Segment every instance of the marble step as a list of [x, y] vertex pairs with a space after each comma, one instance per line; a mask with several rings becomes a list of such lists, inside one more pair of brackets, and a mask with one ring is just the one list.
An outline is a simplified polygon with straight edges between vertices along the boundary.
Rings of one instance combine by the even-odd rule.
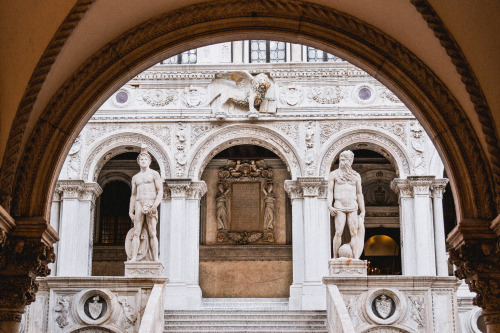
[[174, 333], [205, 332], [221, 332], [228, 333], [233, 332], [286, 333], [284, 332], [305, 333], [326, 333], [326, 311], [298, 311], [276, 310], [256, 310], [236, 309], [228, 310], [216, 309], [204, 310], [193, 310], [187, 311], [171, 310], [165, 311], [165, 317], [164, 332]]
[[202, 300], [202, 309], [248, 309], [269, 309], [284, 310], [288, 309], [288, 298], [206, 298]]

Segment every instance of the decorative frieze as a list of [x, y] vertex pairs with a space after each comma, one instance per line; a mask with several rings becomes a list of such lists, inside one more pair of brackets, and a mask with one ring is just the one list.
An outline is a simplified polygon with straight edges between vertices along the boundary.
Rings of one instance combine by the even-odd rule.
[[142, 95], [142, 100], [147, 104], [151, 106], [158, 107], [165, 106], [177, 100], [178, 98], [176, 90], [172, 89], [145, 89], [141, 91]]

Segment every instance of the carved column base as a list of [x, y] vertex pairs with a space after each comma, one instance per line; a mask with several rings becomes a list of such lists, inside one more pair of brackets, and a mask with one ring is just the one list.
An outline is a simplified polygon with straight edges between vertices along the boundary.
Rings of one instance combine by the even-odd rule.
[[347, 258], [338, 258], [334, 259], [329, 259], [329, 275], [337, 277], [344, 276], [356, 277], [361, 276], [367, 276], [367, 261], [363, 260]]
[[125, 264], [125, 277], [139, 277], [152, 278], [161, 277], [163, 274], [163, 265], [159, 262], [147, 261], [131, 262], [127, 261]]

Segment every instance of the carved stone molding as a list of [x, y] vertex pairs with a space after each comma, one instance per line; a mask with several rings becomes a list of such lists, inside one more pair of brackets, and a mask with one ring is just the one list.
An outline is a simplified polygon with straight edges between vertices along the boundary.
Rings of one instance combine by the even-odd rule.
[[184, 198], [186, 197], [191, 184], [191, 179], [167, 179], [166, 182], [170, 190], [171, 199], [172, 198]]
[[297, 180], [299, 184], [302, 189], [304, 198], [305, 197], [318, 197], [320, 193], [320, 186], [323, 184], [324, 178], [320, 177], [298, 177]]
[[218, 153], [232, 146], [248, 144], [260, 146], [270, 150], [281, 158], [290, 169], [292, 177], [302, 174], [300, 165], [298, 155], [292, 145], [279, 134], [267, 128], [256, 126], [246, 126], [236, 126], [226, 127], [214, 133], [198, 146], [194, 155], [188, 163], [189, 167], [188, 175], [192, 178], [200, 178], [203, 171], [210, 160]]
[[[15, 176], [15, 169], [17, 166], [18, 160], [22, 153], [20, 148], [28, 122], [28, 120], [43, 84], [41, 84], [46, 78], [63, 47], [75, 28], [91, 6], [95, 0], [78, 0], [72, 8], [54, 35], [37, 64], [34, 70], [18, 108], [11, 129], [4, 156], [0, 177], [1, 179], [10, 178]], [[5, 189], [0, 190], [0, 202], [8, 212], [10, 210], [10, 197], [6, 197]]]
[[302, 188], [298, 182], [299, 181], [293, 180], [285, 180], [284, 187], [289, 196], [292, 201], [296, 199], [303, 199], [303, 192]]
[[443, 198], [443, 197], [447, 183], [448, 185], [449, 180], [447, 179], [436, 179], [432, 182], [431, 187], [431, 197], [436, 198]]
[[486, 139], [489, 156], [492, 161], [493, 174], [496, 187], [496, 199], [497, 209], [500, 209], [500, 149], [499, 138], [496, 131], [491, 110], [472, 68], [468, 62], [460, 47], [455, 40], [439, 16], [431, 5], [428, 0], [411, 0], [411, 2], [422, 16], [434, 33], [447, 53], [466, 87], [466, 90], [469, 95], [474, 107], [477, 116], [481, 124], [483, 133]]
[[160, 167], [160, 173], [162, 177], [169, 177], [171, 174], [170, 159], [167, 152], [163, 149], [163, 145], [159, 141], [143, 134], [125, 132], [127, 133], [116, 133], [104, 139], [93, 145], [91, 149], [86, 155], [82, 175], [82, 179], [96, 181], [100, 171], [106, 162], [115, 156], [125, 152], [130, 152], [126, 148], [130, 146], [141, 147], [142, 143], [148, 146], [148, 151], [157, 161]]
[[261, 261], [292, 260], [292, 245], [248, 245], [244, 246], [234, 245], [219, 245], [215, 246], [211, 245], [200, 245], [200, 261], [215, 261], [219, 260], [224, 261]]
[[335, 137], [329, 142], [324, 150], [323, 157], [320, 163], [319, 172], [320, 175], [327, 175], [336, 156], [346, 147], [354, 143], [363, 142], [368, 142], [373, 144], [382, 148], [379, 152], [387, 158], [395, 163], [400, 176], [410, 175], [410, 166], [409, 159], [402, 145], [388, 135], [375, 132], [371, 129], [364, 128], [360, 128], [351, 132], [337, 133]]

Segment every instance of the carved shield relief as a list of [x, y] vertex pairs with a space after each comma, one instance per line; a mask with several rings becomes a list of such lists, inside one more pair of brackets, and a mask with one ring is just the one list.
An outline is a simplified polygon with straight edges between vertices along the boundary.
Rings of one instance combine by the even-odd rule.
[[395, 306], [394, 302], [391, 297], [390, 297], [383, 294], [374, 299], [373, 304], [374, 309], [374, 313], [378, 316], [383, 319], [387, 319], [389, 317], [393, 314], [395, 310]]

